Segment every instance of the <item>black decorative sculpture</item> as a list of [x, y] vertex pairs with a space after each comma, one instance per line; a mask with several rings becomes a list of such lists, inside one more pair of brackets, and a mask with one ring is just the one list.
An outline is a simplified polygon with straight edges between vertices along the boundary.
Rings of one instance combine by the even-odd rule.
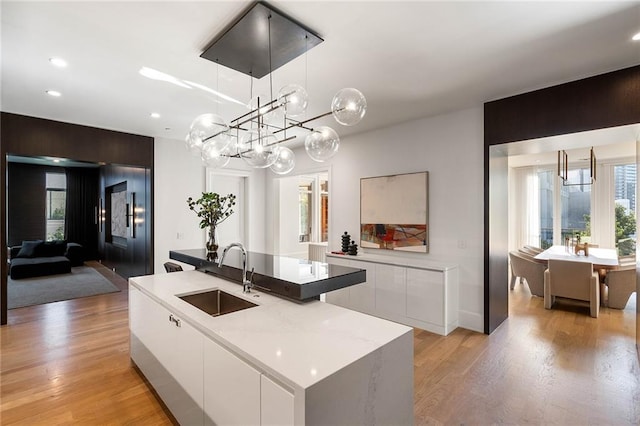
[[351, 239], [350, 235], [349, 235], [346, 230], [343, 235], [341, 237], [342, 242], [341, 243], [342, 248], [341, 249], [343, 253], [347, 253], [348, 252]]
[[348, 247], [348, 254], [351, 255], [357, 255], [358, 246], [355, 243], [355, 241], [351, 241], [351, 243]]

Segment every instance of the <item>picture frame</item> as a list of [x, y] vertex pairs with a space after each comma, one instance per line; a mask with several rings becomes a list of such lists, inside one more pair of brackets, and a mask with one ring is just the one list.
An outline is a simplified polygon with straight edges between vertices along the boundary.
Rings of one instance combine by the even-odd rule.
[[429, 175], [427, 171], [421, 172], [362, 178], [360, 184], [360, 247], [366, 249], [377, 249], [424, 253], [429, 253], [428, 228], [428, 189]]

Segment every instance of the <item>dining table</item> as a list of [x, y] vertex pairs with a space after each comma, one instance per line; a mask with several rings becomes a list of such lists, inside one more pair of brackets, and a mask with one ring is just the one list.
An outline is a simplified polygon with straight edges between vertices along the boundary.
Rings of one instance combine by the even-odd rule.
[[572, 246], [554, 245], [535, 256], [534, 259], [540, 262], [546, 262], [550, 259], [593, 263], [593, 270], [597, 272], [599, 276], [600, 286], [600, 296], [601, 304], [605, 307], [608, 296], [605, 280], [607, 271], [618, 268], [619, 264], [617, 249], [593, 247], [588, 248], [589, 255], [587, 256], [582, 252], [576, 253]]
[[573, 261], [592, 263], [595, 270], [603, 270], [616, 269], [619, 265], [617, 249], [593, 247], [588, 248], [589, 255], [585, 256], [583, 252], [576, 254], [572, 247], [568, 247], [563, 245], [554, 245], [533, 257], [535, 260], [547, 262], [549, 259]]

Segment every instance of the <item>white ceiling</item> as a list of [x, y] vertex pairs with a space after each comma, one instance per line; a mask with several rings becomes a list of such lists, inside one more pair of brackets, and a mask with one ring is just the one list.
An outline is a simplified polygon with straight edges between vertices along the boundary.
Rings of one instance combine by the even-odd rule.
[[[341, 135], [370, 130], [409, 120], [482, 104], [487, 101], [626, 67], [640, 64], [640, 42], [631, 42], [631, 36], [640, 31], [640, 2], [342, 2], [272, 1], [275, 6], [317, 32], [326, 42], [272, 73], [274, 93], [284, 84], [295, 82], [307, 87], [310, 95], [309, 117], [328, 111], [334, 93], [344, 87], [357, 87], [368, 99], [368, 113], [359, 125], [347, 128], [331, 122]], [[193, 117], [205, 112], [216, 112], [230, 119], [245, 112], [241, 107], [198, 89], [189, 89], [143, 77], [137, 72], [144, 66], [220, 91], [245, 103], [251, 98], [249, 77], [198, 57], [216, 35], [251, 3], [246, 1], [159, 2], [25, 2], [1, 1], [1, 107], [4, 111], [157, 137], [183, 139]], [[254, 82], [254, 93], [269, 93], [269, 77]], [[65, 58], [69, 64], [64, 70], [53, 67], [47, 60], [53, 56]], [[50, 88], [63, 93], [58, 99], [45, 94]], [[161, 113], [159, 120], [150, 118], [151, 111]]]

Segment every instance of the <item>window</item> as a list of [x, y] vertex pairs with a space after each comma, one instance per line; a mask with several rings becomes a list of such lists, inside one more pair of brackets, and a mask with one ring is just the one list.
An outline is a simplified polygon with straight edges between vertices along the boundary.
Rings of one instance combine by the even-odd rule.
[[300, 177], [298, 183], [299, 205], [299, 242], [324, 242], [328, 241], [328, 214], [329, 211], [328, 174], [319, 174], [316, 175]]
[[46, 240], [64, 240], [64, 230], [66, 211], [66, 175], [63, 173], [46, 173]]
[[301, 181], [299, 184], [299, 208], [300, 212], [299, 219], [299, 242], [307, 242], [311, 239], [313, 212], [312, 208], [313, 206], [313, 182], [305, 181]]
[[616, 247], [620, 256], [630, 255], [635, 253], [636, 241], [636, 222], [635, 218], [636, 194], [636, 164], [624, 164], [614, 166], [614, 186], [615, 208], [615, 241]]
[[587, 167], [568, 171], [568, 181], [571, 183], [582, 183], [579, 185], [572, 185], [568, 186], [560, 185], [561, 190], [560, 194], [561, 200], [561, 240], [560, 244], [564, 243], [566, 237], [571, 238], [578, 235], [582, 238], [586, 237], [588, 242], [591, 235], [590, 219], [591, 217], [591, 193], [592, 185], [587, 184], [590, 180], [590, 171]]
[[329, 201], [328, 188], [328, 179], [324, 178], [320, 178], [320, 242], [328, 242], [328, 205]]
[[539, 247], [546, 249], [553, 245], [553, 233], [554, 193], [554, 171], [550, 170], [545, 170], [537, 172], [539, 189], [539, 206], [540, 240]]

